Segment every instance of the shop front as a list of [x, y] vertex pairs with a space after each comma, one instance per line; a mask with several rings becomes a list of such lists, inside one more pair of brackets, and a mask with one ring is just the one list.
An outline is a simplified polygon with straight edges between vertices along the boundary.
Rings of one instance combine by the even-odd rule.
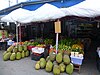
[[[59, 40], [58, 53], [60, 53], [60, 52], [68, 54], [70, 56], [72, 52], [75, 54], [72, 54], [70, 62], [74, 64], [74, 65], [78, 65], [79, 68], [78, 69], [80, 72], [80, 67], [83, 63], [83, 60], [87, 59], [85, 58], [90, 58], [92, 56], [92, 52], [94, 56], [96, 51], [95, 48], [96, 46], [97, 48], [97, 43], [96, 45], [97, 40], [94, 39], [96, 39], [98, 38], [99, 40], [99, 36], [96, 36], [99, 34], [99, 30], [100, 30], [99, 26], [97, 24], [99, 23], [95, 20], [93, 20], [93, 21], [88, 18], [75, 17], [71, 16], [72, 17], [64, 17], [58, 20], [62, 21], [61, 22], [61, 32], [59, 36]], [[19, 46], [21, 49], [19, 50], [22, 50], [23, 45], [24, 47], [25, 45], [25, 49], [26, 51], [26, 46], [31, 47], [31, 52], [32, 52], [32, 48], [38, 49], [41, 50], [39, 49], [46, 47], [44, 46], [50, 45], [51, 47], [52, 48], [48, 51], [50, 52], [54, 51], [55, 53], [55, 48], [56, 36], [54, 26], [54, 22], [57, 20], [51, 20], [53, 21], [40, 22], [36, 22], [32, 23], [34, 22], [24, 24], [20, 24], [20, 26], [18, 26], [18, 36], [19, 42], [21, 42], [23, 43], [19, 43], [19, 44], [18, 48]], [[37, 57], [42, 54], [36, 53], [35, 52], [36, 57]], [[95, 40], [95, 45], [93, 44], [94, 40]], [[22, 53], [22, 51], [17, 51], [21, 53]], [[78, 58], [79, 60], [77, 63]], [[16, 29], [15, 27], [17, 26], [13, 27]], [[52, 38], [53, 40], [53, 41], [51, 40]], [[30, 54], [32, 55], [34, 53]], [[9, 30], [11, 31], [10, 28]], [[15, 29], [14, 31], [16, 31]], [[59, 64], [59, 61], [58, 62]]]

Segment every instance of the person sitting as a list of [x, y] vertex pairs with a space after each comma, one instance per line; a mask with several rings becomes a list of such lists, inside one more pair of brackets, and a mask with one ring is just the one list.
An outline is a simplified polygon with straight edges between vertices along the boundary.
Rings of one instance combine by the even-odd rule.
[[14, 38], [13, 34], [9, 34], [9, 38], [7, 40], [7, 47], [11, 46], [14, 42], [13, 38], [14, 40]]

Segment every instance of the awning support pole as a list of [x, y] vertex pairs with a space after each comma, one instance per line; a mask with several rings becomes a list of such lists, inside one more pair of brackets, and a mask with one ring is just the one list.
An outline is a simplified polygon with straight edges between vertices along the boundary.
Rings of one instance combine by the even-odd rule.
[[56, 55], [58, 51], [58, 33], [56, 33]]

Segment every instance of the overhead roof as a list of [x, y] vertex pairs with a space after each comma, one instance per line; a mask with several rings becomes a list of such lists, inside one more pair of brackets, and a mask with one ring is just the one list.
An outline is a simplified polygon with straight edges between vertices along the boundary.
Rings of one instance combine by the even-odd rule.
[[54, 5], [60, 8], [63, 7], [68, 7], [79, 3], [85, 0], [42, 0], [40, 1], [34, 1], [26, 2], [22, 2], [18, 4], [7, 8], [0, 11], [0, 17], [2, 15], [6, 15], [12, 11], [19, 8], [22, 8], [30, 10], [35, 10], [41, 6], [46, 3], [49, 3]]

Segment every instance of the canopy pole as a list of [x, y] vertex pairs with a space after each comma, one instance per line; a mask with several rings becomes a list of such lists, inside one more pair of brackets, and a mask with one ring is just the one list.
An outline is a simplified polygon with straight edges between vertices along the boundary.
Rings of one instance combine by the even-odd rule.
[[21, 43], [21, 23], [19, 26], [19, 40]]
[[56, 33], [56, 55], [58, 51], [58, 33]]
[[18, 27], [19, 23], [17, 21], [16, 24], [16, 39], [18, 45]]

